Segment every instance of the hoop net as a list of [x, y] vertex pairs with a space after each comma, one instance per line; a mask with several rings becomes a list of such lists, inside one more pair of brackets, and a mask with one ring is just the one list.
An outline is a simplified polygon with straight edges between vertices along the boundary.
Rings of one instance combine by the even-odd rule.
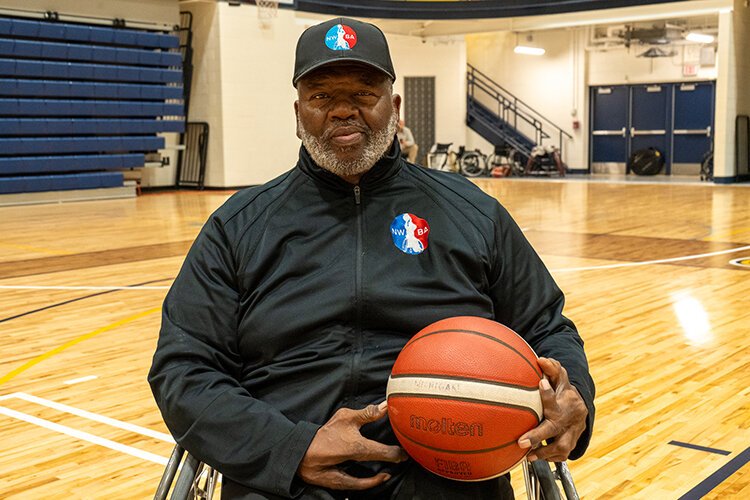
[[279, 0], [256, 0], [257, 11], [259, 23], [262, 28], [269, 28], [273, 24], [271, 20], [277, 16], [278, 12]]

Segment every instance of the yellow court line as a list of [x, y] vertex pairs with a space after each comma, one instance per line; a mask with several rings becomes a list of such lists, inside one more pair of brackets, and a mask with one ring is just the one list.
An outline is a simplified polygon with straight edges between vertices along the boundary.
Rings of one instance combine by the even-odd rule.
[[0, 378], [0, 385], [12, 379], [21, 373], [41, 362], [79, 343], [94, 337], [100, 334], [160, 311], [162, 307], [156, 307], [115, 322], [88, 333], [80, 336], [30, 360], [19, 367], [13, 370]]

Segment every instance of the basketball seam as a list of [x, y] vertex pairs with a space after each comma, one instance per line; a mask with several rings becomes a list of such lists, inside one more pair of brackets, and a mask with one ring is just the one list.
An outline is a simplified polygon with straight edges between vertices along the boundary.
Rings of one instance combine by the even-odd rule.
[[[416, 342], [430, 336], [443, 333], [454, 332], [471, 334], [479, 336], [501, 344], [513, 351], [523, 359], [541, 379], [542, 375], [524, 355], [513, 346], [495, 337], [484, 333], [471, 330], [455, 329], [447, 329], [427, 333], [415, 339], [411, 339], [404, 347], [403, 350], [404, 350], [411, 345]], [[528, 343], [526, 343], [527, 347]]]
[[474, 382], [479, 382], [491, 385], [499, 386], [524, 390], [531, 392], [539, 390], [537, 385], [530, 386], [506, 383], [479, 378], [448, 375], [435, 375], [434, 373], [426, 374], [418, 373], [391, 374], [390, 378], [403, 378], [416, 377], [440, 380], [450, 380]]
[[450, 395], [444, 396], [442, 395], [402, 392], [388, 394], [388, 399], [402, 397], [409, 397], [417, 399], [435, 399], [455, 401], [484, 404], [490, 406], [494, 406], [520, 410], [531, 414], [535, 416], [539, 423], [541, 420], [541, 416], [531, 408], [524, 406], [498, 402]]

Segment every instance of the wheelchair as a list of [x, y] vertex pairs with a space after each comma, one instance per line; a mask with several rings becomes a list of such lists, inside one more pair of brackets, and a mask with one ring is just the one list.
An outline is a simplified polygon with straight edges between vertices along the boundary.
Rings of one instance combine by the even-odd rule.
[[466, 146], [459, 146], [457, 150], [452, 147], [452, 143], [436, 143], [430, 150], [427, 156], [427, 167], [433, 169], [452, 172], [459, 172], [466, 177], [476, 177], [488, 174], [487, 167], [487, 156], [477, 149], [473, 150], [466, 149]]
[[457, 172], [458, 169], [456, 161], [459, 154], [452, 147], [452, 143], [437, 143], [432, 146], [427, 155], [426, 160], [427, 168], [444, 171], [453, 172]]
[[[217, 486], [220, 480], [220, 474], [213, 468], [201, 462], [187, 452], [180, 445], [176, 445], [169, 459], [153, 500], [166, 500], [170, 492], [169, 500], [212, 500]], [[566, 462], [557, 462], [553, 464], [540, 460], [531, 463], [524, 459], [520, 465], [524, 475], [524, 481], [528, 500], [579, 500], [572, 476]]]
[[560, 177], [564, 177], [568, 168], [563, 162], [558, 148], [554, 146], [547, 146], [537, 145], [532, 150], [528, 158], [524, 173], [525, 176], [551, 176], [556, 175]]

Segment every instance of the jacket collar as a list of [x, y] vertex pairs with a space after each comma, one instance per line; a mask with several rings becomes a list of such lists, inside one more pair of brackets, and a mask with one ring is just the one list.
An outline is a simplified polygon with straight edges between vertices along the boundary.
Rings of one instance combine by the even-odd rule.
[[[361, 177], [359, 184], [362, 187], [373, 187], [385, 182], [399, 173], [402, 165], [401, 153], [399, 142], [394, 139], [390, 149], [378, 160], [374, 166]], [[351, 190], [353, 186], [336, 175], [324, 169], [315, 163], [304, 146], [300, 146], [299, 157], [297, 167], [314, 180], [328, 186], [333, 188]]]

